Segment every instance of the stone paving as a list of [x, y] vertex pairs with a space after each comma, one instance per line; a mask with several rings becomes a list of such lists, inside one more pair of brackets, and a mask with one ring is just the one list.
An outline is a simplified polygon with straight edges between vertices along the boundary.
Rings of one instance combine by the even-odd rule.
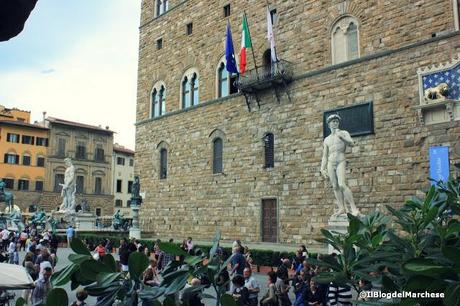
[[[68, 264], [69, 264], [68, 255], [73, 252], [68, 248], [60, 248], [57, 253], [58, 257], [58, 262], [56, 267], [56, 271], [60, 270]], [[253, 273], [253, 275], [259, 283], [261, 287], [261, 291], [259, 294], [259, 298], [265, 294], [267, 289], [266, 290], [267, 277], [265, 274], [259, 273]], [[70, 291], [70, 283], [62, 287], [67, 291], [69, 298], [70, 303], [75, 300], [75, 292]], [[209, 299], [204, 299], [203, 301], [206, 306], [215, 306], [215, 300]], [[92, 306], [96, 304], [96, 297], [89, 297], [87, 300], [88, 305]], [[20, 252], [20, 263], [23, 259], [26, 252]], [[213, 295], [213, 289], [206, 289], [205, 292], [209, 294]], [[21, 296], [22, 291], [16, 291], [16, 297]], [[115, 259], [118, 259], [118, 257], [115, 253]]]

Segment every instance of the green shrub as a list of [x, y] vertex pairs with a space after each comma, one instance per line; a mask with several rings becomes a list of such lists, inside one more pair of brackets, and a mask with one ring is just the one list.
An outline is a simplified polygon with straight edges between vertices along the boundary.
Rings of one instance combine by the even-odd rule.
[[[250, 250], [255, 265], [262, 266], [266, 266], [275, 267], [279, 266], [281, 258], [287, 258], [291, 259], [295, 257], [295, 252], [282, 252], [269, 250], [255, 249]], [[121, 234], [116, 236], [112, 235], [101, 235], [81, 233], [76, 235], [83, 241], [88, 241], [92, 242], [95, 246], [102, 240], [108, 239], [113, 243], [114, 248], [118, 248], [120, 239], [122, 239], [125, 233], [119, 233]], [[205, 253], [209, 253], [212, 245], [195, 245], [195, 248], [200, 250]], [[140, 239], [141, 244], [148, 246], [151, 250], [153, 247], [155, 240], [146, 240]], [[224, 254], [224, 259], [225, 261], [232, 251], [231, 247], [222, 247]], [[66, 241], [66, 235], [60, 236], [61, 241]], [[310, 256], [312, 258], [316, 258], [316, 254], [311, 253]]]

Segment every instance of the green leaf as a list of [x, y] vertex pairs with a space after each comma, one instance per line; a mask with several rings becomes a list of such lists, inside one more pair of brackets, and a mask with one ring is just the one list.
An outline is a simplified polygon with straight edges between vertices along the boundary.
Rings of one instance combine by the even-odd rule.
[[389, 277], [385, 275], [383, 275], [382, 278], [382, 288], [384, 292], [391, 292], [398, 291], [399, 293], [400, 289], [399, 286]]
[[[188, 273], [179, 276], [174, 279], [167, 287], [164, 294], [167, 295], [174, 294], [182, 290], [187, 282], [188, 277]], [[163, 281], [162, 284], [163, 286]]]
[[131, 253], [128, 260], [129, 272], [132, 280], [139, 281], [142, 274], [147, 268], [149, 264], [149, 261], [147, 257], [144, 253], [138, 252], [134, 252], [132, 253]]
[[160, 248], [162, 251], [175, 256], [188, 256], [189, 254], [183, 250], [177, 245], [173, 243], [165, 242], [161, 242], [160, 244]]
[[77, 238], [73, 238], [70, 243], [70, 246], [73, 251], [78, 254], [87, 255], [91, 255], [90, 251], [88, 250], [86, 246], [81, 240]]
[[73, 254], [69, 254], [68, 259], [75, 264], [81, 264], [83, 261], [91, 259], [91, 256], [82, 254], [78, 254], [72, 253]]
[[174, 299], [169, 296], [168, 297], [167, 296], [163, 302], [163, 306], [176, 306], [176, 304], [174, 300]]
[[144, 299], [150, 301], [155, 300], [161, 296], [162, 296], [165, 290], [165, 288], [163, 287], [150, 287], [145, 286], [139, 293], [139, 297], [144, 300]]
[[165, 275], [163, 275], [163, 279], [161, 283], [162, 288], [163, 287], [166, 287], [170, 285], [175, 279], [183, 275], [188, 275], [189, 271], [188, 267], [184, 266], [185, 267], [181, 267], [180, 269]]
[[15, 306], [26, 306], [27, 304], [25, 300], [21, 297], [19, 297], [16, 301]]
[[458, 304], [460, 300], [460, 282], [456, 282], [449, 285], [445, 291], [444, 304], [445, 305], [458, 305]]
[[117, 297], [121, 289], [121, 287], [118, 288], [118, 289], [111, 291], [109, 291], [100, 296], [100, 297], [96, 305], [99, 306], [112, 306], [112, 305]]
[[216, 252], [218, 247], [219, 247], [219, 242], [221, 237], [221, 233], [220, 230], [218, 230], [213, 240], [213, 244], [210, 250], [209, 255], [209, 259], [211, 260], [214, 256]]
[[354, 235], [357, 234], [360, 228], [362, 223], [361, 222], [357, 217], [348, 213], [347, 215], [348, 217], [349, 223], [348, 232], [350, 235]]
[[226, 261], [222, 264], [219, 272], [220, 272], [225, 269], [226, 269], [228, 265], [232, 260], [235, 254], [233, 254], [229, 256]]
[[444, 275], [449, 275], [453, 273], [452, 269], [448, 267], [443, 266], [437, 263], [430, 259], [420, 258], [416, 258], [410, 260], [403, 264], [403, 268], [407, 271], [416, 275], [423, 275], [431, 277], [439, 276]]
[[453, 222], [455, 223], [450, 223], [448, 227], [447, 234], [447, 235], [452, 234], [456, 234], [460, 233], [460, 222]]
[[109, 293], [117, 291], [121, 289], [121, 285], [119, 282], [115, 282], [105, 286], [101, 286], [97, 284], [89, 285], [91, 286], [86, 286], [85, 289], [88, 293], [89, 295], [94, 296], [104, 296], [108, 294]]
[[48, 293], [47, 298], [46, 306], [66, 305], [70, 304], [69, 303], [67, 294], [65, 290], [61, 288], [56, 288], [54, 289], [53, 289]]
[[460, 249], [452, 246], [447, 246], [442, 248], [442, 254], [456, 265], [460, 266]]
[[111, 269], [104, 264], [104, 263], [91, 259], [85, 261], [80, 264], [80, 270], [84, 277], [89, 280], [95, 281], [97, 280], [97, 276], [98, 274], [103, 272], [107, 273], [111, 273]]
[[51, 282], [53, 286], [62, 286], [66, 284], [70, 281], [72, 275], [78, 268], [79, 267], [72, 263], [64, 268], [64, 269], [57, 272], [53, 274], [51, 278]]
[[79, 269], [72, 274], [72, 281], [73, 281], [85, 286], [88, 285], [92, 284], [94, 281], [95, 280], [88, 279], [85, 274], [84, 275], [81, 271], [81, 269]]
[[112, 271], [110, 272], [116, 272], [117, 270], [117, 266], [116, 262], [114, 258], [111, 254], [106, 254], [103, 258], [102, 262]]
[[110, 273], [102, 272], [98, 274], [96, 279], [97, 279], [98, 284], [102, 286], [106, 286], [110, 284], [117, 279], [123, 274], [119, 273]]
[[187, 256], [184, 260], [184, 262], [190, 265], [190, 266], [194, 266], [199, 263], [201, 263], [203, 262], [203, 258], [199, 256]]
[[221, 297], [221, 305], [224, 306], [237, 306], [235, 299], [230, 295], [228, 294], [223, 294]]

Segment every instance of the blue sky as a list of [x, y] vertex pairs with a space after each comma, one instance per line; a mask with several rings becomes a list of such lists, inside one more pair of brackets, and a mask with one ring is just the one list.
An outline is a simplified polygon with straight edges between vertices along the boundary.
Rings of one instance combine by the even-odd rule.
[[134, 131], [136, 96], [138, 41], [138, 32], [140, 9], [140, 0], [80, 0], [76, 1], [56, 0], [39, 0], [27, 22], [24, 31], [9, 41], [0, 43], [0, 105], [31, 111], [33, 120], [41, 119], [43, 110], [50, 116], [96, 125], [108, 126], [116, 132], [115, 141], [134, 150]]

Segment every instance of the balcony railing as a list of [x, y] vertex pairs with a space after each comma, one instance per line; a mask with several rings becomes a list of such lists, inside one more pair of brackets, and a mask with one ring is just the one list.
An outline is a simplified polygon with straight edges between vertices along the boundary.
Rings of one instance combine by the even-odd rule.
[[274, 85], [285, 85], [291, 81], [293, 77], [293, 64], [285, 60], [281, 60], [277, 62], [270, 65], [264, 66], [249, 70], [245, 72], [244, 76], [240, 76], [237, 85], [240, 91], [250, 93], [259, 91], [265, 89], [270, 88]]

